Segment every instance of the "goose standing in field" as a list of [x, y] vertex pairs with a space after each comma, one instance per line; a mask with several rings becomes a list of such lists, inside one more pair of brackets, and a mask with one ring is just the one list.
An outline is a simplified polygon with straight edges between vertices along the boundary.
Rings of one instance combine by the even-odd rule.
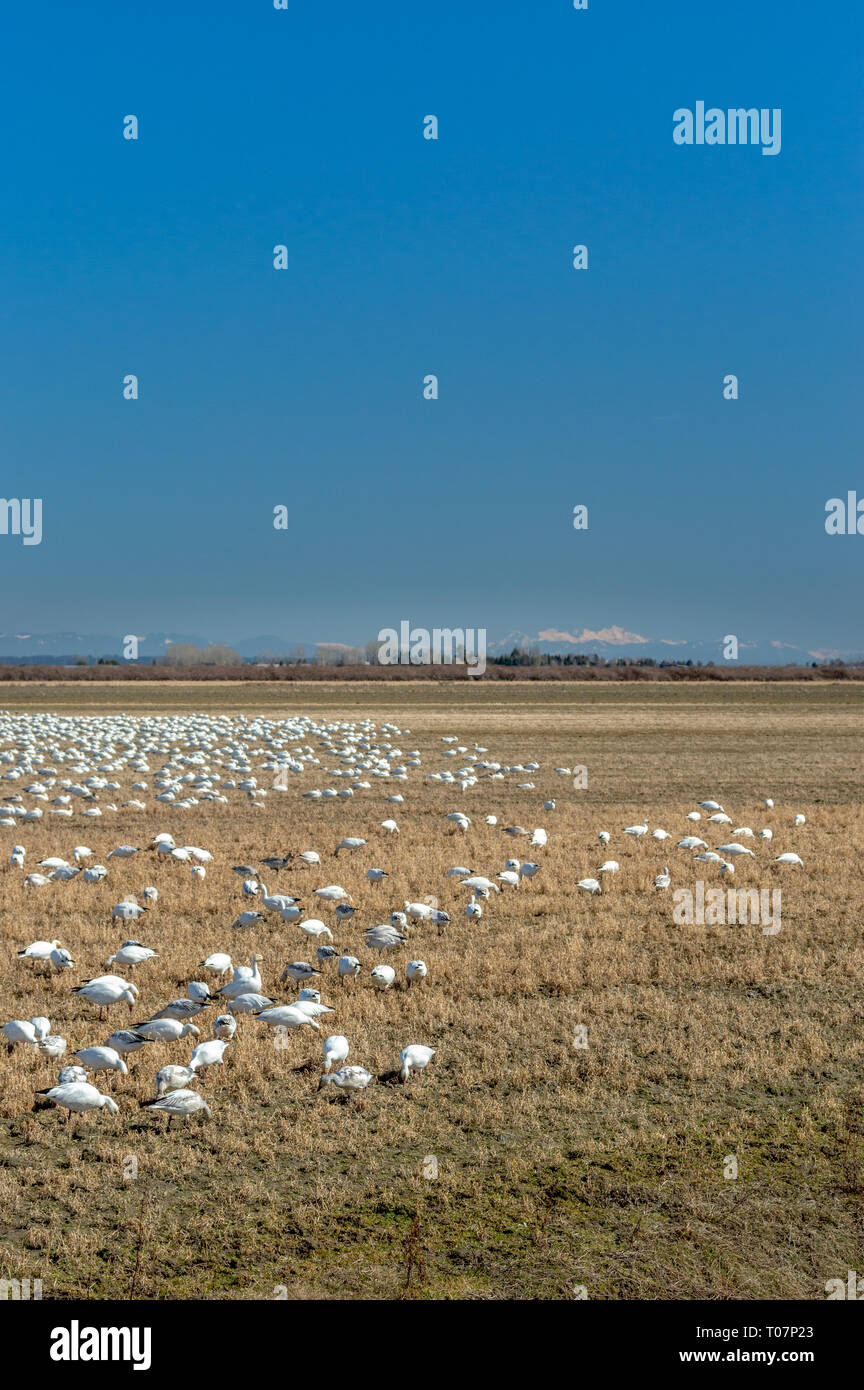
[[577, 886], [580, 889], [590, 894], [601, 894], [601, 885], [596, 878], [589, 877], [578, 881]]
[[260, 964], [264, 958], [259, 955], [253, 955], [251, 966], [235, 966], [232, 979], [228, 984], [221, 987], [218, 992], [218, 996], [230, 999], [249, 992], [260, 992], [262, 987], [262, 980], [260, 972]]
[[132, 900], [125, 900], [113, 906], [111, 915], [113, 920], [136, 923], [138, 919], [147, 909]]
[[99, 1006], [99, 1017], [113, 1005], [124, 1000], [132, 1013], [139, 992], [135, 985], [117, 976], [105, 975], [91, 980], [74, 988], [72, 992]]
[[806, 822], [806, 816], [800, 813], [795, 815], [793, 821], [793, 825], [796, 827], [804, 825]]
[[409, 1045], [400, 1052], [400, 1061], [401, 1065], [400, 1076], [403, 1083], [407, 1082], [411, 1075], [420, 1075], [436, 1054], [436, 1050], [424, 1045]]
[[367, 881], [374, 885], [379, 883], [389, 876], [386, 872], [378, 868], [369, 868], [366, 873]]
[[395, 949], [404, 944], [407, 938], [396, 929], [388, 924], [382, 924], [364, 931], [364, 944], [368, 947], [383, 953], [388, 950]]
[[711, 812], [723, 812], [723, 806], [713, 800], [706, 800], [698, 803], [702, 809]]
[[67, 1040], [60, 1035], [48, 1034], [40, 1039], [38, 1045], [40, 1053], [51, 1061], [55, 1061], [63, 1056], [67, 1048]]
[[117, 847], [107, 855], [107, 859], [118, 858], [124, 859], [132, 857], [139, 852], [138, 848], [126, 845], [122, 845]]
[[179, 1088], [168, 1092], [162, 1096], [155, 1099], [141, 1102], [141, 1106], [167, 1115], [170, 1121], [176, 1118], [189, 1118], [193, 1115], [200, 1112], [209, 1119], [211, 1115], [210, 1109], [204, 1099], [198, 1092], [187, 1089]]
[[344, 955], [339, 958], [337, 970], [340, 982], [343, 986], [347, 977], [354, 978], [360, 974], [361, 968], [360, 962], [355, 957], [348, 955]]
[[707, 848], [705, 841], [693, 835], [684, 836], [681, 841], [677, 842], [676, 847], [691, 850], [698, 848]]
[[803, 868], [803, 862], [799, 856], [794, 853], [788, 852], [777, 856], [773, 862], [780, 864], [799, 865]]
[[641, 825], [633, 825], [624, 829], [623, 833], [633, 838], [639, 839], [648, 833], [648, 822], [646, 817]]
[[370, 978], [379, 990], [386, 991], [393, 983], [395, 979], [395, 971], [392, 967], [383, 964], [374, 967], [370, 973]]
[[414, 960], [407, 963], [406, 968], [406, 977], [409, 988], [414, 982], [421, 983], [426, 978], [428, 971], [425, 961], [420, 960]]
[[67, 1110], [67, 1123], [71, 1122], [72, 1114], [82, 1114], [93, 1110], [104, 1109], [113, 1114], [118, 1113], [119, 1108], [113, 1099], [100, 1093], [96, 1087], [86, 1082], [79, 1081], [60, 1084], [36, 1093], [49, 1099], [57, 1106]]
[[655, 828], [651, 833], [652, 838], [659, 841], [663, 841], [668, 838], [670, 838], [669, 832], [667, 832], [661, 828]]
[[717, 847], [717, 852], [721, 854], [727, 854], [731, 857], [742, 856], [756, 857], [754, 852], [739, 844], [734, 842], [727, 844], [721, 845]]
[[597, 871], [598, 874], [603, 873], [611, 873], [613, 874], [619, 872], [620, 866], [618, 861], [612, 860], [607, 860], [601, 865]]
[[470, 920], [479, 920], [483, 914], [483, 910], [480, 903], [473, 899], [466, 904], [465, 913], [466, 917]]
[[350, 1050], [348, 1039], [342, 1035], [331, 1035], [323, 1041], [324, 1074], [329, 1073], [334, 1065], [338, 1065], [347, 1059]]
[[669, 873], [668, 866], [666, 866], [661, 873], [654, 878], [653, 883], [653, 888], [664, 890], [670, 888], [671, 879]]
[[314, 890], [314, 894], [326, 902], [337, 902], [343, 899], [350, 899], [350, 894], [347, 893], [345, 889], [338, 885], [327, 885], [329, 886]]
[[763, 828], [759, 833], [759, 838], [769, 841], [773, 840], [773, 831], [769, 828]]
[[196, 1001], [188, 998], [179, 998], [172, 1001], [161, 1010], [154, 1014], [151, 1021], [166, 1019], [183, 1022], [194, 1018], [212, 1003], [210, 999]]
[[218, 1039], [229, 1043], [236, 1033], [237, 1025], [236, 1020], [231, 1014], [218, 1016], [214, 1021], [213, 1026], [213, 1036]]

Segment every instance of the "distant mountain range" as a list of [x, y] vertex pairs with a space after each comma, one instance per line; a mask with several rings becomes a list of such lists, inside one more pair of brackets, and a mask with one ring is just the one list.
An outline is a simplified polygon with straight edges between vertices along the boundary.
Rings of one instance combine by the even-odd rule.
[[[516, 629], [499, 638], [486, 639], [489, 657], [508, 655], [514, 647], [539, 649], [541, 654], [595, 654], [608, 660], [621, 659], [728, 664], [724, 652], [725, 635], [710, 639], [652, 638], [614, 626], [595, 631], [588, 629], [566, 631], [547, 627], [532, 634]], [[80, 658], [123, 658], [123, 638], [113, 634], [90, 634], [60, 632], [39, 634], [0, 633], [0, 662], [47, 662]], [[337, 647], [350, 644], [283, 637], [271, 634], [235, 639], [214, 638], [198, 634], [159, 632], [139, 636], [139, 659], [149, 661], [163, 656], [172, 645], [188, 642], [203, 649], [215, 641], [223, 642], [247, 661], [263, 656], [285, 656], [302, 646], [308, 659], [320, 644]], [[810, 649], [774, 640], [752, 640], [739, 638], [738, 661], [743, 665], [807, 664], [815, 660], [862, 661], [862, 652], [821, 648]]]

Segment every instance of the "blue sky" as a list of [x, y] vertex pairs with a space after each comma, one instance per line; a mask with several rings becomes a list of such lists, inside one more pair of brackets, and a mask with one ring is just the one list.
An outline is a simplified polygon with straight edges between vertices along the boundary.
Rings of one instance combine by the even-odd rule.
[[[187, 632], [361, 642], [404, 618], [424, 626], [473, 625], [497, 634], [619, 627], [654, 638], [746, 637], [860, 651], [863, 538], [825, 536], [825, 500], [864, 488], [860, 449], [861, 165], [860, 6], [732, 0], [722, 6], [594, 0], [580, 13], [568, 1], [346, 4], [296, 0], [282, 13], [268, 0], [20, 5], [4, 22], [0, 222], [2, 495], [43, 498], [42, 545], [0, 534], [0, 631]], [[672, 112], [696, 104], [782, 108], [782, 152], [674, 145]], [[589, 271], [571, 269], [573, 244], [589, 245]], [[723, 401], [723, 376], [739, 375], [740, 400]], [[588, 532], [572, 530], [575, 503], [589, 506]], [[123, 401], [122, 380], [137, 373], [141, 399]], [[138, 142], [121, 138], [124, 115], [140, 118]], [[273, 506], [288, 505], [289, 531], [273, 530]], [[438, 374], [440, 399], [423, 400], [425, 374]], [[422, 139], [422, 119], [438, 115], [439, 141]], [[288, 246], [288, 270], [271, 268], [275, 244]]]

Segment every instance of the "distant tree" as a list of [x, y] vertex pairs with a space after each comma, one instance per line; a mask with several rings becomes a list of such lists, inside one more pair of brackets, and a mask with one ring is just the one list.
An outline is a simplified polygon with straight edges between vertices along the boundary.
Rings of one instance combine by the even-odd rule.
[[233, 649], [225, 645], [216, 643], [207, 647], [201, 655], [202, 664], [222, 666], [231, 666], [242, 665], [242, 657]]
[[202, 652], [196, 645], [188, 643], [173, 643], [166, 648], [165, 659], [165, 664], [169, 666], [192, 666], [202, 663]]

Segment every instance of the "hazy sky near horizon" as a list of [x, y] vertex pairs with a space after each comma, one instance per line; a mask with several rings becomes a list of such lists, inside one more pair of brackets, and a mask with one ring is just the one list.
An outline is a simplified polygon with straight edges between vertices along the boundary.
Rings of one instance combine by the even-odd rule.
[[[826, 536], [825, 501], [864, 488], [860, 446], [861, 386], [860, 6], [738, 0], [720, 6], [594, 0], [580, 13], [566, 0], [354, 5], [293, 0], [285, 13], [266, 0], [160, 0], [146, 6], [55, 2], [7, 13], [2, 111], [2, 496], [43, 498], [43, 542], [0, 534], [0, 627], [3, 631], [188, 632], [361, 642], [398, 623], [526, 631], [620, 627], [655, 639], [707, 639], [718, 634], [860, 651], [864, 536]], [[782, 150], [674, 144], [673, 111], [705, 105], [782, 109]], [[588, 245], [589, 270], [572, 269], [573, 245]], [[573, 505], [588, 505], [588, 531], [573, 530]], [[740, 399], [723, 400], [725, 374], [739, 376]], [[140, 399], [122, 399], [126, 374], [139, 376]], [[423, 399], [423, 378], [438, 375], [440, 399]], [[139, 140], [123, 139], [125, 115], [139, 117]], [[425, 115], [438, 116], [439, 140], [423, 139]], [[273, 529], [275, 505], [288, 506], [289, 530]], [[275, 245], [288, 246], [288, 269], [273, 269]]]

